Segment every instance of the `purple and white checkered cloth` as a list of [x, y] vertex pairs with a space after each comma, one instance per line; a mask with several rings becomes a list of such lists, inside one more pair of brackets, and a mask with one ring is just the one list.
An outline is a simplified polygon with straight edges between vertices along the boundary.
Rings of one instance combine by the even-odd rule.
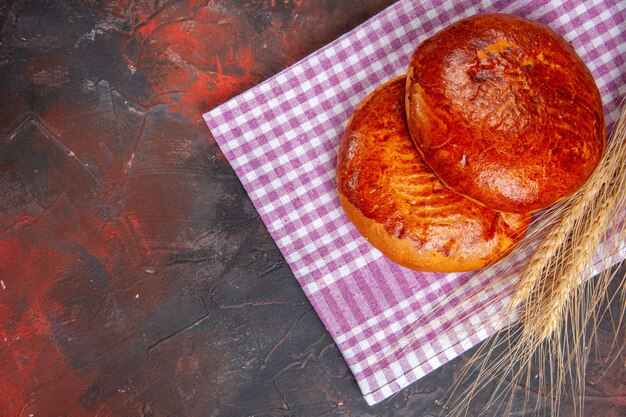
[[503, 12], [525, 17], [547, 24], [570, 41], [593, 73], [601, 93], [608, 126], [617, 119], [617, 99], [626, 94], [626, 0], [498, 1], [461, 1], [401, 0], [363, 24], [294, 65], [261, 84], [207, 113], [204, 117], [221, 149], [232, 165], [307, 296], [337, 344], [369, 404], [380, 402], [431, 371], [454, 358], [492, 334], [498, 326], [497, 312], [506, 301], [489, 295], [469, 297], [514, 262], [527, 255], [518, 251], [515, 256], [479, 274], [444, 274], [415, 272], [399, 266], [388, 260], [362, 238], [343, 213], [337, 195], [335, 184], [336, 155], [341, 134], [352, 111], [364, 97], [382, 83], [406, 72], [410, 56], [419, 42], [460, 18], [480, 13]]

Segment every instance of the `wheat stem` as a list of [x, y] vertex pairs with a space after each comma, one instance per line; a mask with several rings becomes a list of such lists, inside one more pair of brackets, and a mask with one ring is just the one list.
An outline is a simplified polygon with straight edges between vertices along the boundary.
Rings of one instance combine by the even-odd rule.
[[[505, 282], [519, 272], [520, 278], [513, 290], [508, 308], [519, 312], [519, 323], [503, 330], [492, 338], [491, 343], [480, 348], [473, 360], [476, 379], [463, 393], [467, 395], [453, 406], [451, 415], [458, 416], [467, 411], [471, 401], [491, 381], [504, 392], [494, 392], [489, 403], [501, 401], [504, 393], [510, 394], [509, 405], [516, 391], [516, 384], [529, 386], [531, 365], [538, 359], [538, 371], [532, 373], [537, 380], [537, 402], [533, 411], [538, 413], [543, 404], [550, 406], [549, 414], [558, 415], [561, 400], [566, 384], [570, 385], [569, 393], [574, 400], [574, 411], [577, 416], [583, 414], [585, 380], [584, 375], [588, 353], [588, 330], [593, 335], [600, 319], [607, 313], [602, 303], [614, 300], [626, 302], [626, 279], [620, 283], [619, 294], [608, 294], [609, 283], [616, 274], [605, 270], [596, 280], [585, 280], [593, 269], [598, 247], [603, 250], [604, 268], [610, 267], [619, 257], [626, 237], [626, 106], [622, 105], [620, 119], [613, 129], [604, 158], [590, 179], [575, 195], [539, 216], [533, 223], [534, 230], [522, 247], [536, 247], [535, 252], [518, 268], [501, 278]], [[616, 323], [616, 335], [626, 315], [623, 309]], [[461, 375], [468, 376], [471, 371], [465, 369]], [[504, 346], [504, 353], [497, 352]]]
[[[521, 274], [520, 279], [516, 285], [509, 306], [510, 310], [515, 310], [519, 305], [523, 304], [529, 300], [533, 292], [549, 272], [550, 267], [553, 263], [555, 257], [561, 250], [565, 250], [569, 244], [568, 239], [578, 220], [584, 217], [589, 208], [597, 199], [605, 184], [605, 174], [602, 164], [583, 187], [564, 204], [556, 223], [551, 226], [548, 232], [528, 261]], [[541, 218], [536, 221], [541, 223]]]
[[555, 281], [553, 290], [547, 297], [544, 304], [538, 312], [538, 317], [530, 323], [524, 323], [533, 330], [534, 325], [539, 325], [538, 333], [541, 339], [546, 339], [559, 329], [566, 309], [573, 297], [580, 283], [581, 277], [584, 277], [590, 266], [596, 249], [600, 243], [603, 235], [607, 229], [611, 211], [608, 202], [598, 211], [598, 216], [589, 229], [581, 238], [579, 242], [572, 242], [572, 251], [561, 274]]
[[590, 179], [571, 199], [565, 206], [556, 224], [552, 226], [525, 267], [509, 305], [509, 309], [521, 306], [525, 333], [537, 332], [540, 340], [548, 338], [558, 326], [567, 306], [585, 273], [589, 271], [594, 260], [595, 250], [601, 243], [609, 228], [611, 219], [619, 208], [623, 193], [624, 132], [626, 129], [625, 110], [615, 130], [614, 139], [610, 141], [606, 156]]

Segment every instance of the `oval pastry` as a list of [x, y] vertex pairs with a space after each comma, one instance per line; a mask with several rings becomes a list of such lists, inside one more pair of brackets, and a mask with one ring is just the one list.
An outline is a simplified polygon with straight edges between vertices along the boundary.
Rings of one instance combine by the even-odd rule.
[[547, 26], [509, 15], [492, 14], [469, 17], [449, 26], [420, 44], [412, 57], [407, 76], [407, 115], [410, 132], [425, 161], [445, 184], [454, 190], [495, 210], [522, 213], [541, 209], [573, 193], [586, 181], [602, 157], [605, 147], [605, 126], [600, 95], [591, 74], [571, 46]]
[[443, 185], [424, 163], [410, 138], [407, 128], [405, 112], [405, 77], [400, 77], [381, 86], [368, 96], [353, 113], [340, 144], [336, 173], [339, 196], [344, 211], [362, 235], [374, 246], [390, 259], [406, 267], [423, 271], [455, 272], [479, 269], [496, 261], [509, 252], [525, 233], [530, 220], [530, 215], [500, 213], [481, 206], [453, 192]]

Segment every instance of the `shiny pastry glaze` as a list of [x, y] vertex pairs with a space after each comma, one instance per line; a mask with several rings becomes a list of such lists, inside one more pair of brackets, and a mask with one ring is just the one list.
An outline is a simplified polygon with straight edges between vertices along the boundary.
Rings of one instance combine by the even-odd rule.
[[[499, 213], [479, 205], [450, 190], [442, 184], [423, 161], [408, 133], [405, 108], [405, 76], [381, 86], [364, 101], [355, 112], [348, 124], [340, 145], [337, 169], [337, 179], [338, 191], [366, 217], [383, 225], [387, 233], [399, 239], [410, 239], [417, 251], [435, 251], [451, 258], [480, 259], [486, 265], [509, 251], [513, 243], [524, 235], [530, 219], [529, 215]], [[376, 244], [366, 230], [361, 230], [372, 243]]]
[[546, 26], [520, 18], [499, 14], [470, 17], [455, 23], [421, 43], [416, 50], [410, 64], [407, 81], [407, 102], [409, 129], [425, 160], [444, 183], [456, 191], [497, 210], [512, 212], [528, 212], [543, 208], [574, 192], [586, 181], [602, 157], [605, 147], [605, 126], [599, 92], [589, 71], [570, 45]]

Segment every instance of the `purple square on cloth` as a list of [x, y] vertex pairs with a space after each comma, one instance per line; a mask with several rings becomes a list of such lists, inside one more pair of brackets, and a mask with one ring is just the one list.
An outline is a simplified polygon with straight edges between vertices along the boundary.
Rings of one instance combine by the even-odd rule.
[[500, 321], [496, 313], [506, 302], [506, 298], [480, 291], [489, 280], [528, 254], [518, 251], [501, 263], [478, 274], [443, 274], [415, 272], [394, 264], [366, 242], [347, 219], [340, 206], [335, 186], [335, 166], [340, 137], [352, 112], [362, 99], [383, 82], [405, 73], [411, 55], [419, 42], [458, 19], [479, 13], [502, 12], [529, 18], [549, 25], [571, 43], [591, 70], [600, 89], [608, 126], [617, 119], [617, 99], [626, 94], [626, 3], [622, 0], [588, 1], [572, 0], [550, 1], [433, 1], [401, 0], [353, 30], [268, 80], [207, 113], [204, 117], [214, 137], [237, 174], [301, 286], [341, 351], [369, 404], [380, 402], [493, 334]]

